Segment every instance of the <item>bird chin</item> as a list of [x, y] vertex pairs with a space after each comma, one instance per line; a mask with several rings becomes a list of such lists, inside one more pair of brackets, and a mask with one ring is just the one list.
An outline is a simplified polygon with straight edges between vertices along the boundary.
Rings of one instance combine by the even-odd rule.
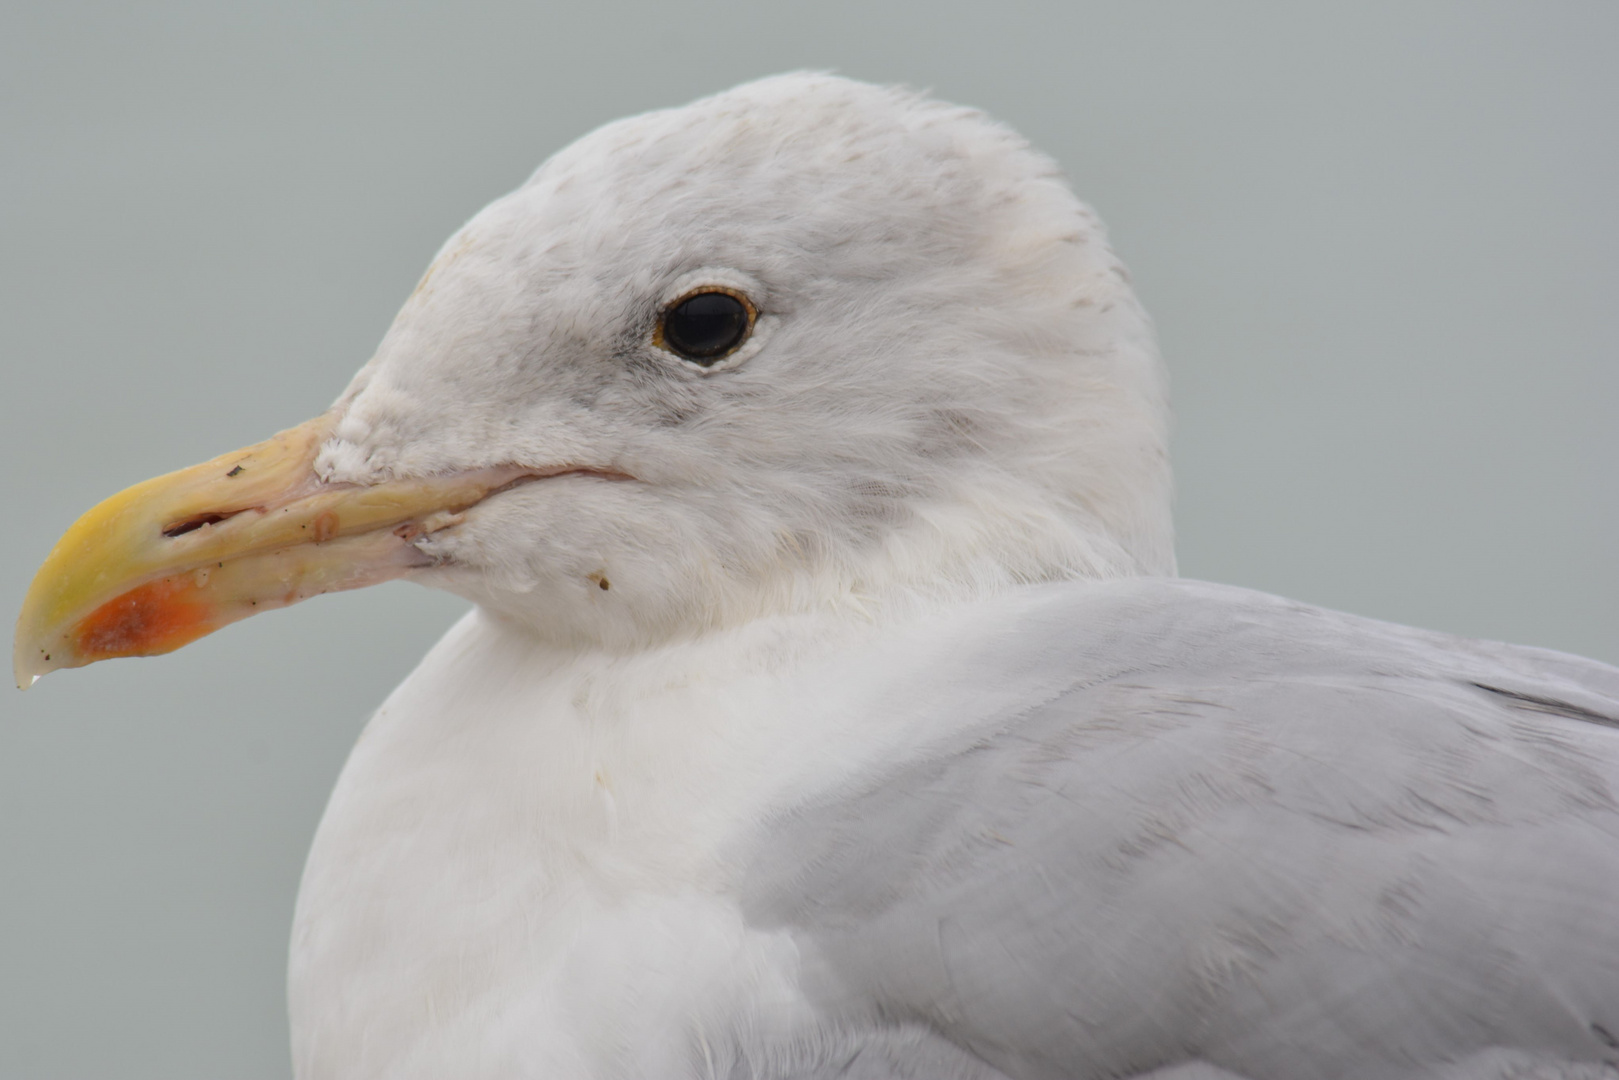
[[[613, 634], [598, 604], [593, 606], [585, 589], [565, 590], [548, 586], [538, 575], [494, 569], [449, 558], [409, 572], [405, 577], [416, 584], [446, 592], [467, 600], [521, 636], [558, 647], [573, 648], [607, 648], [617, 635]], [[571, 591], [581, 595], [565, 595]]]

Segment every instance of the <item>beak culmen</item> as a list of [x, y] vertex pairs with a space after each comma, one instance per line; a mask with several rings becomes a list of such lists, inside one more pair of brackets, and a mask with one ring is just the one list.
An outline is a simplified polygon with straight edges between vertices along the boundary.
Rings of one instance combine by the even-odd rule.
[[22, 689], [47, 672], [111, 658], [165, 654], [244, 617], [321, 594], [376, 584], [431, 563], [410, 541], [458, 521], [457, 514], [531, 472], [514, 466], [364, 485], [324, 483], [314, 472], [314, 460], [334, 425], [329, 413], [267, 440], [198, 465], [137, 484], [93, 507], [64, 534], [38, 571], [25, 598], [16, 629], [13, 670]]

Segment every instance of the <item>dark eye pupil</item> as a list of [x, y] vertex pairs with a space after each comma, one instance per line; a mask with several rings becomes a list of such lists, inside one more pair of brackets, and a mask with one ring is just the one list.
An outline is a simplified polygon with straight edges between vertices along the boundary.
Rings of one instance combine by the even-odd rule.
[[697, 363], [707, 366], [735, 349], [742, 342], [748, 331], [748, 310], [739, 299], [725, 293], [710, 292], [697, 294], [686, 299], [665, 314], [663, 326], [664, 341], [678, 354]]

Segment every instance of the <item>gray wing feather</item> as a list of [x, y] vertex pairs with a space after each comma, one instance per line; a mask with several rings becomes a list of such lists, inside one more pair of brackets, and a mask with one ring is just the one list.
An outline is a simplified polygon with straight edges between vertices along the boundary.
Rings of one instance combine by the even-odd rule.
[[984, 676], [1028, 679], [1029, 662], [1006, 663], [1007, 642], [1026, 642], [1041, 672], [1066, 664], [1072, 680], [1011, 715], [989, 715], [958, 742], [851, 783], [848, 789], [773, 821], [748, 877], [749, 919], [793, 933], [829, 1016], [864, 1018], [873, 1033], [915, 1024], [1010, 1077], [1120, 1077], [1192, 1063], [1260, 1080], [1353, 1077], [1541, 1075], [1465, 1064], [1500, 1047], [1530, 1062], [1582, 1062], [1600, 1076], [1619, 1059], [1619, 801], [1619, 672], [1590, 660], [1397, 628], [1241, 590], [1180, 581], [1141, 581], [1066, 590], [985, 637]]

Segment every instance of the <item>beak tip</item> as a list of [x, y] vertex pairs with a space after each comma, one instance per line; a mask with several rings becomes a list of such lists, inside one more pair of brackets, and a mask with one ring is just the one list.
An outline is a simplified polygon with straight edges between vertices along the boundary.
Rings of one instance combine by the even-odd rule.
[[72, 664], [72, 648], [66, 640], [58, 639], [49, 644], [47, 637], [38, 632], [37, 619], [31, 618], [26, 606], [15, 632], [12, 657], [14, 681], [19, 690], [26, 690], [46, 674]]
[[41, 670], [40, 665], [30, 662], [30, 658], [26, 657], [26, 649], [23, 642], [19, 639], [14, 654], [14, 679], [19, 690], [28, 690], [49, 668]]

